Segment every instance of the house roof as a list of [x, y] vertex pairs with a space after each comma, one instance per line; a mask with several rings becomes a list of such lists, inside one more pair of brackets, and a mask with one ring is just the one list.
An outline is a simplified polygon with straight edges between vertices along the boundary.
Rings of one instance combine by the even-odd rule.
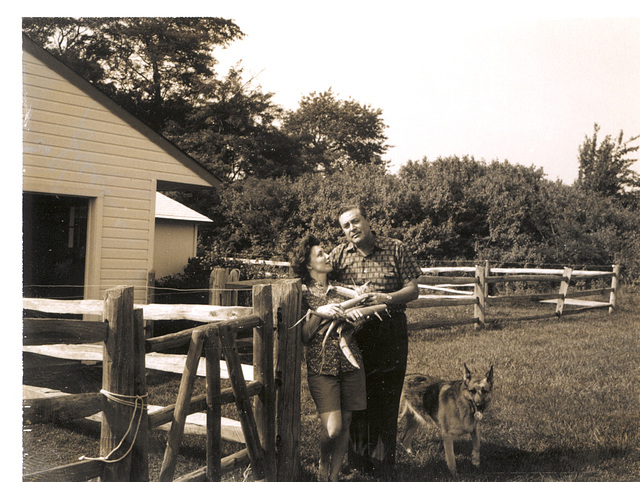
[[[222, 185], [222, 180], [212, 173], [201, 163], [184, 152], [156, 131], [152, 129], [105, 94], [88, 81], [67, 66], [52, 54], [37, 44], [33, 40], [23, 33], [22, 38], [23, 49], [41, 61], [50, 68], [60, 75], [118, 116], [158, 145], [211, 186], [218, 188]], [[202, 189], [203, 186], [179, 184], [169, 179], [157, 179], [157, 188], [163, 190]]]
[[156, 212], [155, 217], [158, 218], [176, 220], [197, 222], [206, 223], [213, 222], [211, 219], [164, 195], [156, 191]]

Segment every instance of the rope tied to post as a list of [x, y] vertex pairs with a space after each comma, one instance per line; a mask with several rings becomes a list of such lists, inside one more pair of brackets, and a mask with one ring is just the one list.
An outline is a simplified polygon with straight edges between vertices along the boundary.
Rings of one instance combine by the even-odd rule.
[[[144, 414], [144, 410], [147, 406], [144, 401], [148, 394], [140, 395], [127, 395], [117, 394], [101, 388], [100, 393], [104, 395], [107, 399], [115, 403], [129, 407], [133, 407], [133, 413], [127, 430], [118, 444], [107, 456], [93, 457], [81, 456], [78, 460], [98, 460], [107, 463], [113, 463], [120, 462], [129, 455], [133, 448], [139, 432], [141, 422]], [[122, 445], [132, 429], [138, 408], [140, 405], [140, 412], [131, 444], [127, 451], [123, 455], [117, 459], [109, 459]]]

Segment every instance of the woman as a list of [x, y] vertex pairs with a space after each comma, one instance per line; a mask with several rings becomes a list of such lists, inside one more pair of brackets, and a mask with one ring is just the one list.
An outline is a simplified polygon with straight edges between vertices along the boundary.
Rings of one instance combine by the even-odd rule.
[[319, 413], [323, 429], [320, 440], [319, 480], [337, 481], [348, 446], [350, 425], [353, 411], [366, 409], [366, 386], [360, 351], [351, 336], [354, 328], [352, 323], [362, 322], [363, 317], [357, 309], [346, 314], [338, 303], [345, 300], [329, 298], [326, 294], [328, 286], [327, 275], [333, 269], [318, 239], [309, 234], [298, 245], [292, 261], [293, 270], [303, 283], [303, 311], [309, 310], [302, 328], [302, 334], [307, 365], [307, 375], [310, 392]]

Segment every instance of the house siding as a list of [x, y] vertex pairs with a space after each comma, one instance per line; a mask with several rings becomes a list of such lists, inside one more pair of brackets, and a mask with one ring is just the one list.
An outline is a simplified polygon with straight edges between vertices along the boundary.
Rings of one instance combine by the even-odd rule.
[[102, 298], [105, 290], [116, 285], [134, 285], [136, 302], [146, 302], [147, 274], [153, 264], [155, 197], [158, 180], [163, 180], [197, 186], [212, 187], [209, 183], [178, 160], [160, 144], [141, 131], [115, 108], [100, 101], [100, 95], [92, 95], [32, 53], [23, 50], [23, 190], [29, 192], [83, 196], [90, 198], [90, 213], [85, 282], [85, 298]]
[[156, 219], [156, 226], [155, 257], [154, 267], [156, 280], [164, 277], [181, 273], [187, 264], [189, 259], [196, 256], [197, 246], [197, 225], [191, 222], [177, 221], [165, 219]]

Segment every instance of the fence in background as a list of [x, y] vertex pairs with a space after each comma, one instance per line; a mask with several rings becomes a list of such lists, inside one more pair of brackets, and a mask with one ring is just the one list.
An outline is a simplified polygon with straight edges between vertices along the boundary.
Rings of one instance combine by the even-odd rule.
[[[488, 308], [495, 305], [526, 301], [533, 301], [555, 305], [555, 310], [540, 314], [525, 315], [518, 318], [510, 318], [511, 321], [539, 319], [578, 313], [586, 310], [607, 308], [610, 312], [615, 308], [620, 270], [620, 265], [613, 265], [611, 271], [598, 271], [576, 270], [569, 267], [562, 269], [510, 268], [491, 268], [489, 263], [473, 267], [455, 267], [423, 268], [423, 275], [418, 280], [421, 293], [418, 299], [408, 304], [408, 309], [444, 306], [473, 306], [473, 317], [449, 322], [416, 321], [410, 324], [410, 329], [419, 329], [468, 324], [476, 324], [480, 326], [491, 320], [487, 316]], [[548, 289], [538, 292], [530, 292], [513, 294], [493, 295], [496, 285], [517, 284], [522, 285], [533, 282], [549, 286], [557, 286], [554, 292]], [[597, 280], [610, 280], [610, 287], [595, 289], [578, 289], [577, 281], [595, 281]], [[606, 296], [606, 300], [584, 299]], [[574, 306], [570, 311], [565, 311], [565, 306]]]

